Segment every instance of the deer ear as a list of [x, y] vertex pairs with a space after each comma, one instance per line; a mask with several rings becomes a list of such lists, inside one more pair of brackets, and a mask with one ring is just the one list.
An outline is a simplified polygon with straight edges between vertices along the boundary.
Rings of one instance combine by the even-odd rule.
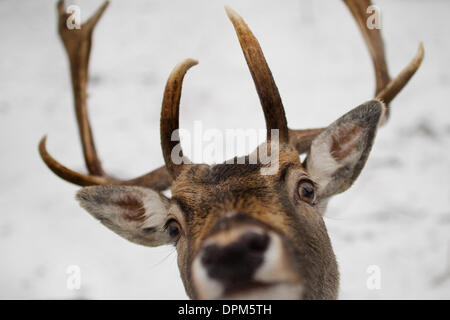
[[312, 177], [318, 184], [318, 194], [319, 198], [324, 199], [347, 190], [357, 178], [365, 164], [372, 147], [374, 140], [380, 121], [385, 110], [385, 105], [376, 99], [363, 104], [352, 110], [327, 127], [322, 133], [313, 140], [310, 150], [305, 161], [307, 170]]
[[170, 239], [163, 227], [167, 216], [169, 201], [165, 196], [151, 189], [139, 187], [125, 186], [91, 186], [84, 188], [77, 192], [76, 197], [82, 207], [103, 224], [116, 233], [126, 239], [132, 242], [147, 246], [157, 246], [170, 243]]

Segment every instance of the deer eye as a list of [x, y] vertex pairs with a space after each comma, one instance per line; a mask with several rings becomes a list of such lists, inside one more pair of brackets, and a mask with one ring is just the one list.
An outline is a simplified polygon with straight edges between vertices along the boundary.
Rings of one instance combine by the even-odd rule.
[[177, 242], [181, 235], [181, 227], [179, 223], [174, 219], [171, 219], [166, 223], [165, 228], [169, 236], [173, 242]]
[[298, 184], [297, 191], [299, 199], [310, 204], [310, 205], [314, 205], [316, 200], [315, 187], [313, 182], [309, 180], [303, 179], [301, 180], [300, 180]]

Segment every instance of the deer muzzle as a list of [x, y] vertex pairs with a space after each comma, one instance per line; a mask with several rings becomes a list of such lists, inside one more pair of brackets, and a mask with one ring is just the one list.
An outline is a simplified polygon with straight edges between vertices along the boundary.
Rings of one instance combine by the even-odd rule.
[[193, 262], [193, 283], [198, 298], [203, 299], [296, 299], [301, 298], [302, 290], [302, 285], [299, 277], [294, 270], [287, 255], [286, 245], [276, 232], [264, 227], [261, 223], [252, 223], [251, 221], [239, 222], [239, 214], [234, 218], [226, 217], [218, 222], [210, 235], [203, 243]]

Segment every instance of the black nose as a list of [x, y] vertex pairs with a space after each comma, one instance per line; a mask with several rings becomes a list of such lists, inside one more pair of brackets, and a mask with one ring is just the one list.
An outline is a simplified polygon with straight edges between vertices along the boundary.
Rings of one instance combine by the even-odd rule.
[[247, 232], [240, 237], [235, 241], [227, 245], [223, 246], [216, 244], [210, 244], [203, 248], [203, 253], [201, 261], [207, 272], [210, 277], [225, 283], [236, 283], [250, 281], [254, 273], [263, 262], [264, 258], [264, 254], [268, 247], [270, 240], [269, 235], [253, 232]]

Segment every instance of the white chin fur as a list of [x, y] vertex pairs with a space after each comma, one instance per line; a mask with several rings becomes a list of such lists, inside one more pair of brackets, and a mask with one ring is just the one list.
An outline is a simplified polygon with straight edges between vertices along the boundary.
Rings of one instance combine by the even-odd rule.
[[196, 258], [193, 263], [193, 267], [192, 269], [194, 282], [199, 299], [218, 299], [223, 293], [223, 287], [221, 283], [209, 277], [204, 267], [202, 266], [199, 258]]

